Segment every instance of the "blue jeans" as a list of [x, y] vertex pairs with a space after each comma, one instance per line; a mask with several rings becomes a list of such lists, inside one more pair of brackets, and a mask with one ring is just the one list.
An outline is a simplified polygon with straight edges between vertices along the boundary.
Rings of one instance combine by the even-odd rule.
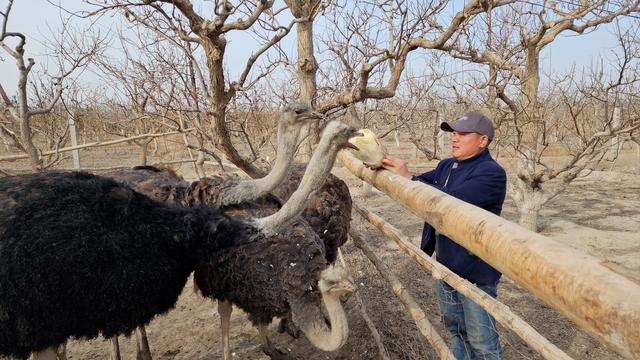
[[[458, 292], [442, 280], [436, 280], [436, 287], [438, 302], [444, 325], [451, 335], [452, 351], [457, 360], [496, 359], [502, 360], [504, 357], [502, 348], [500, 344], [495, 319], [481, 307]], [[494, 298], [497, 296], [497, 283], [492, 285], [482, 285], [478, 287]]]

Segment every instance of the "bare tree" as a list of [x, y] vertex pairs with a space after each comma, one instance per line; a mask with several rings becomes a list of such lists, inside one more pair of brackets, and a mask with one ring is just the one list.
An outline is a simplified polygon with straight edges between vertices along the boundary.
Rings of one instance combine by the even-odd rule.
[[[237, 92], [251, 87], [254, 82], [265, 76], [261, 73], [252, 73], [255, 62], [288, 34], [298, 19], [291, 21], [286, 25], [280, 25], [279, 16], [283, 9], [272, 9], [273, 2], [264, 0], [256, 1], [239, 1], [235, 6], [228, 2], [214, 2], [211, 19], [203, 15], [209, 12], [197, 10], [189, 0], [128, 1], [111, 0], [106, 3], [87, 1], [99, 9], [91, 14], [98, 15], [106, 11], [119, 10], [131, 21], [152, 30], [166, 41], [180, 48], [185, 49], [184, 43], [188, 43], [201, 50], [206, 60], [206, 71], [196, 71], [197, 75], [206, 86], [201, 86], [201, 91], [205, 91], [208, 102], [207, 115], [214, 125], [212, 138], [216, 140], [216, 146], [224, 152], [228, 159], [252, 177], [264, 176], [264, 171], [253, 164], [251, 160], [241, 155], [233, 144], [227, 121], [227, 108]], [[227, 44], [226, 36], [233, 32], [244, 31], [257, 27], [268, 33], [255, 51], [247, 60], [244, 68], [238, 78], [232, 81], [228, 79], [224, 63]], [[272, 68], [266, 66], [267, 72]], [[177, 38], [183, 43], [178, 43]]]
[[[593, 30], [600, 25], [612, 22], [616, 19], [640, 11], [640, 1], [611, 2], [601, 0], [576, 2], [544, 1], [540, 3], [519, 2], [496, 10], [491, 3], [493, 18], [489, 21], [488, 15], [478, 22], [461, 32], [459, 40], [441, 48], [455, 57], [488, 66], [491, 74], [486, 85], [509, 110], [511, 121], [506, 135], [511, 137], [510, 143], [519, 158], [517, 174], [511, 188], [520, 216], [519, 221], [521, 225], [532, 229], [536, 228], [539, 210], [548, 201], [554, 197], [584, 169], [592, 165], [598, 156], [591, 158], [592, 150], [586, 150], [565, 165], [555, 166], [544, 161], [543, 156], [549, 148], [548, 132], [550, 124], [547, 120], [551, 114], [541, 101], [540, 76], [540, 52], [565, 32], [579, 34]], [[597, 134], [595, 142], [603, 141], [621, 132], [628, 132], [632, 128], [620, 127]], [[560, 184], [544, 184], [554, 179], [561, 179]], [[493, 28], [487, 29], [489, 23]]]
[[7, 6], [0, 14], [1, 18], [0, 29], [0, 46], [5, 53], [15, 60], [18, 79], [15, 96], [11, 97], [7, 93], [4, 86], [0, 83], [0, 97], [3, 103], [2, 120], [0, 124], [0, 136], [20, 151], [27, 153], [33, 170], [40, 170], [46, 166], [40, 156], [41, 150], [38, 143], [34, 139], [34, 131], [32, 121], [36, 116], [50, 113], [61, 98], [64, 89], [63, 83], [72, 73], [85, 65], [90, 57], [101, 49], [103, 40], [98, 37], [92, 38], [87, 42], [71, 36], [68, 22], [63, 24], [60, 42], [53, 45], [54, 55], [59, 63], [59, 73], [51, 78], [51, 84], [45, 85], [43, 81], [38, 82], [48, 87], [50, 96], [47, 102], [35, 105], [30, 98], [28, 84], [35, 62], [33, 58], [25, 58], [26, 36], [19, 32], [8, 31], [10, 15], [14, 0], [9, 0]]

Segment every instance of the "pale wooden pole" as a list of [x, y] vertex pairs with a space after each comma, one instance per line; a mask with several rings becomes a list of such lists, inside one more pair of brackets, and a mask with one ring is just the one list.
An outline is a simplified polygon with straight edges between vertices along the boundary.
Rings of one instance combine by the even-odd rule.
[[354, 242], [363, 252], [366, 255], [389, 285], [392, 291], [401, 302], [412, 318], [415, 322], [419, 330], [422, 334], [430, 343], [441, 359], [451, 360], [455, 359], [451, 351], [430, 322], [424, 312], [395, 275], [391, 271], [385, 263], [379, 259], [355, 229], [351, 228], [349, 233]]
[[385, 170], [371, 171], [347, 151], [341, 151], [339, 158], [351, 172], [409, 208], [440, 232], [457, 242], [573, 321], [581, 328], [590, 333], [610, 348], [629, 358], [640, 358], [640, 285], [604, 266], [603, 261], [505, 220], [493, 214], [457, 199], [417, 181], [411, 181]]
[[[72, 147], [76, 147], [78, 146], [76, 129], [74, 117], [73, 115], [69, 115], [68, 122], [72, 146]], [[80, 163], [79, 150], [75, 148], [72, 152], [74, 167], [76, 170], [80, 170]]]
[[441, 279], [454, 288], [460, 293], [486, 309], [498, 322], [509, 328], [546, 359], [553, 360], [569, 360], [573, 359], [539, 333], [525, 321], [517, 315], [507, 306], [492, 297], [469, 282], [454, 273], [446, 267], [427, 255], [404, 236], [402, 232], [377, 215], [367, 209], [358, 201], [354, 199], [353, 206], [354, 210], [398, 245], [400, 249], [407, 253], [422, 267], [432, 272], [434, 278]]

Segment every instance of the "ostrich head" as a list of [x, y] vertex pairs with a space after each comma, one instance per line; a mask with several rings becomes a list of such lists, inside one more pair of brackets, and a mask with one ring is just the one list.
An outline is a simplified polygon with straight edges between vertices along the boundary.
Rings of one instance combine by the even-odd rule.
[[254, 180], [247, 180], [247, 189], [239, 188], [242, 192], [240, 198], [244, 200], [256, 198], [271, 191], [281, 184], [287, 175], [288, 169], [293, 160], [303, 132], [303, 128], [324, 117], [322, 114], [314, 111], [306, 104], [299, 102], [292, 102], [285, 106], [280, 113], [278, 121], [276, 159], [272, 169], [267, 176]]
[[356, 286], [351, 280], [346, 271], [340, 267], [332, 266], [321, 272], [321, 277], [318, 283], [318, 287], [321, 293], [336, 297], [336, 298], [344, 294], [352, 293], [356, 290]]
[[298, 126], [301, 124], [306, 125], [314, 121], [325, 117], [323, 114], [313, 111], [310, 106], [302, 102], [295, 101], [286, 105], [282, 110], [280, 114], [279, 123], [281, 123], [291, 127]]
[[321, 187], [332, 168], [339, 150], [346, 147], [353, 147], [348, 140], [355, 136], [362, 136], [354, 128], [338, 121], [333, 121], [328, 123], [324, 130], [320, 141], [309, 162], [299, 186], [280, 210], [276, 213], [270, 216], [263, 218], [257, 220], [258, 225], [266, 234], [274, 234], [302, 212], [306, 206], [306, 203], [310, 194]]
[[295, 101], [286, 105], [281, 111], [279, 121], [279, 134], [282, 126], [283, 130], [290, 131], [289, 135], [292, 139], [295, 135], [295, 144], [292, 148], [294, 153], [304, 136], [302, 130], [304, 127], [312, 124], [317, 120], [325, 118], [323, 114], [313, 111], [311, 107], [305, 103], [299, 101]]
[[349, 329], [347, 318], [341, 303], [340, 296], [354, 292], [356, 288], [346, 272], [343, 268], [332, 266], [323, 271], [318, 282], [322, 302], [329, 318], [328, 323], [320, 307], [320, 299], [316, 297], [304, 297], [291, 299], [292, 319], [297, 326], [302, 330], [309, 341], [316, 347], [325, 351], [335, 351], [344, 345], [348, 338]]

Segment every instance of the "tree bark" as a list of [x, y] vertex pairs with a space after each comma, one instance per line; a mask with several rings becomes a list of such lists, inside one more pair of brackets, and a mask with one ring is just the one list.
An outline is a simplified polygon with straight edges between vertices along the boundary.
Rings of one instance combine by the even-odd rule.
[[30, 160], [31, 166], [34, 171], [38, 171], [42, 169], [43, 165], [43, 161], [39, 155], [38, 149], [34, 146], [33, 137], [30, 126], [30, 116], [27, 114], [25, 112], [20, 120], [20, 126], [22, 139], [24, 146], [27, 151], [28, 156]]
[[[297, 42], [297, 74], [300, 85], [300, 100], [315, 108], [315, 99], [317, 92], [316, 74], [318, 69], [318, 64], [315, 57], [313, 38], [313, 19], [312, 14], [319, 0], [307, 0], [303, 1], [285, 0], [285, 2], [294, 16], [299, 19], [304, 19], [296, 24]], [[303, 150], [302, 155], [307, 162], [310, 158], [313, 151], [313, 145], [317, 143], [319, 139], [319, 127], [311, 125], [309, 128], [309, 135], [301, 146]]]
[[149, 143], [146, 141], [139, 145], [140, 146], [139, 159], [139, 164], [143, 166], [147, 166], [148, 152], [148, 147]]
[[230, 100], [228, 95], [225, 90], [223, 59], [226, 47], [226, 42], [223, 37], [218, 37], [212, 40], [204, 34], [205, 39], [202, 43], [206, 55], [209, 74], [211, 97], [211, 116], [215, 125], [214, 129], [217, 141], [217, 145], [225, 154], [229, 161], [253, 178], [263, 177], [265, 172], [257, 168], [246, 159], [240, 155], [232, 143], [231, 138], [226, 122], [226, 108]]

